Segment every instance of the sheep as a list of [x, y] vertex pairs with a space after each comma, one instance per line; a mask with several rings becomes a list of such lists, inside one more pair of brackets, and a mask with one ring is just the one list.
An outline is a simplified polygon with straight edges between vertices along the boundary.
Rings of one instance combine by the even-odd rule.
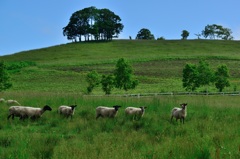
[[171, 123], [173, 118], [174, 117], [175, 117], [177, 122], [178, 119], [180, 119], [180, 124], [182, 122], [184, 125], [184, 121], [187, 115], [187, 103], [183, 103], [179, 105], [182, 107], [180, 108], [176, 107], [172, 109], [171, 114], [172, 114], [171, 117]]
[[67, 119], [70, 115], [72, 120], [72, 116], [74, 115], [75, 108], [77, 105], [66, 106], [62, 105], [64, 106], [60, 106], [58, 109], [59, 114], [62, 115], [64, 115]]
[[98, 106], [96, 109], [96, 119], [100, 118], [98, 117], [104, 117], [113, 118], [117, 115], [118, 109], [122, 106], [115, 105], [117, 106], [113, 106], [113, 108], [102, 106]]
[[5, 98], [0, 98], [0, 102], [2, 103], [6, 103], [8, 106], [15, 105], [16, 104], [20, 106], [21, 105], [18, 101], [10, 99], [8, 100], [3, 99]]
[[138, 119], [136, 118], [141, 119], [139, 118], [143, 117], [145, 110], [147, 107], [143, 106], [142, 106], [138, 108], [134, 107], [127, 107], [125, 110], [125, 114], [128, 115], [132, 115], [133, 117], [133, 119]]
[[9, 114], [7, 118], [8, 118], [8, 121], [11, 116], [13, 120], [14, 118], [14, 116], [19, 117], [20, 117], [20, 121], [21, 119], [24, 120], [26, 118], [30, 117], [32, 119], [40, 118], [45, 111], [47, 110], [51, 111], [53, 109], [50, 106], [46, 105], [42, 108], [38, 108], [26, 106], [13, 106], [9, 107]]

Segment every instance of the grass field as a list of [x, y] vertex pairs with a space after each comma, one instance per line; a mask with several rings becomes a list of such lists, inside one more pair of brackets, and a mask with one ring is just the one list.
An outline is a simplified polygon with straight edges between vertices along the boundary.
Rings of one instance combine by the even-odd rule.
[[[239, 110], [239, 96], [166, 96], [151, 98], [98, 97], [82, 97], [77, 95], [55, 94], [39, 94], [29, 93], [19, 96], [20, 102], [28, 105], [32, 105], [41, 107], [47, 103], [54, 109], [50, 112], [45, 112], [40, 120], [35, 121], [27, 120], [23, 122], [16, 119], [7, 121], [7, 107], [2, 104], [0, 108], [0, 148], [0, 156], [7, 159], [10, 158], [28, 159], [37, 158], [50, 158], [54, 159], [65, 158], [119, 158], [174, 158], [196, 158], [200, 159], [205, 158], [229, 158], [236, 159], [240, 157], [240, 136], [239, 121], [240, 117]], [[122, 105], [115, 119], [105, 119], [103, 118], [95, 119], [95, 108], [99, 105], [106, 105], [111, 106], [117, 104]], [[170, 123], [170, 113], [172, 108], [183, 102], [188, 102], [188, 114], [184, 125], [176, 122]], [[125, 117], [124, 110], [127, 106], [141, 106], [143, 105], [147, 106], [146, 112], [143, 118], [138, 121], [134, 121], [130, 118]], [[73, 100], [78, 105], [72, 120], [60, 117], [57, 113], [58, 106], [62, 104], [72, 104]]]
[[[240, 159], [240, 128], [239, 123], [240, 117], [239, 96], [178, 95], [166, 96], [141, 97], [85, 96], [87, 84], [85, 78], [87, 73], [92, 70], [96, 70], [102, 74], [111, 73], [117, 60], [122, 57], [131, 62], [140, 83], [136, 89], [125, 92], [121, 90], [114, 89], [113, 94], [138, 93], [146, 93], [184, 91], [181, 81], [182, 75], [182, 70], [186, 63], [197, 63], [201, 59], [205, 59], [214, 70], [219, 64], [226, 64], [230, 70], [231, 78], [231, 86], [223, 91], [239, 91], [240, 85], [240, 69], [239, 65], [240, 55], [240, 41], [204, 40], [189, 40], [141, 41], [117, 40], [112, 42], [96, 43], [75, 43], [22, 52], [7, 56], [1, 56], [0, 59], [8, 63], [16, 63], [27, 61], [34, 64], [11, 71], [13, 87], [6, 91], [0, 93], [0, 97], [7, 99], [15, 99], [23, 105], [42, 107], [48, 103], [54, 110], [45, 112], [41, 118], [35, 121], [29, 120], [21, 121], [17, 118], [7, 121], [8, 107], [4, 103], [0, 103], [0, 158], [9, 159], [77, 159], [81, 158], [86, 159], [95, 158], [104, 159], [109, 158], [120, 159], [124, 158], [137, 159]], [[122, 106], [115, 119], [95, 119], [95, 108], [100, 105], [112, 106], [117, 104]], [[184, 125], [176, 122], [170, 123], [170, 113], [172, 108], [184, 102], [188, 103], [187, 110], [188, 114]], [[128, 106], [147, 106], [146, 112], [143, 118], [137, 121], [125, 116], [124, 109]], [[60, 117], [56, 112], [59, 105], [78, 104], [72, 120]], [[198, 93], [207, 89], [212, 92], [217, 91], [213, 86], [197, 89]], [[100, 87], [93, 90], [93, 95], [104, 94]]]
[[[114, 94], [137, 93], [149, 93], [185, 91], [182, 86], [182, 71], [186, 63], [198, 63], [200, 59], [205, 59], [214, 70], [221, 64], [226, 64], [229, 68], [231, 77], [230, 80], [231, 86], [222, 91], [231, 92], [240, 88], [240, 69], [239, 65], [240, 55], [240, 41], [206, 40], [162, 40], [164, 41], [119, 40], [115, 41], [107, 42], [73, 43], [67, 44], [40, 49], [27, 51], [0, 57], [0, 59], [9, 63], [27, 61], [36, 64], [33, 66], [25, 67], [18, 71], [11, 73], [13, 83], [13, 87], [9, 91], [28, 91], [50, 92], [75, 92], [85, 94], [87, 85], [85, 78], [88, 72], [94, 70], [101, 74], [108, 74], [112, 73], [119, 58], [125, 58], [133, 67], [136, 76], [140, 83], [136, 89], [126, 92], [116, 89], [111, 92]], [[212, 85], [205, 87], [196, 91], [203, 91], [207, 90], [215, 92], [218, 90]], [[94, 90], [92, 94], [104, 94], [100, 87]]]

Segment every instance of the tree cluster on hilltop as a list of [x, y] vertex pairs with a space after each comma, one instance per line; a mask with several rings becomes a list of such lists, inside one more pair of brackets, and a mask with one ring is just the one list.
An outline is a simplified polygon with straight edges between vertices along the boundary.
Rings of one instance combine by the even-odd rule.
[[85, 41], [94, 40], [112, 40], [112, 38], [117, 37], [123, 29], [124, 25], [121, 23], [121, 18], [113, 12], [108, 9], [98, 9], [94, 7], [88, 7], [90, 8], [85, 8], [74, 13], [72, 15], [68, 24], [68, 25], [63, 28], [63, 36], [67, 36], [68, 40], [79, 41], [77, 40], [82, 41], [82, 35], [85, 39]]
[[[121, 22], [121, 18], [113, 12], [108, 9], [98, 9], [92, 6], [75, 12], [73, 13], [67, 26], [63, 27], [63, 35], [66, 36], [68, 40], [77, 41], [82, 41], [83, 36], [85, 41], [96, 40], [111, 40], [114, 38], [118, 38], [119, 33], [123, 31], [124, 26]], [[231, 29], [215, 24], [205, 26], [204, 30], [202, 30], [201, 34], [195, 34], [199, 40], [202, 35], [206, 39], [212, 39], [233, 40], [232, 32]], [[149, 29], [143, 28], [136, 34], [136, 39], [154, 40], [155, 38]], [[190, 34], [187, 30], [183, 30], [181, 36], [183, 40], [186, 40]], [[159, 40], [165, 40], [164, 36], [156, 39]], [[130, 41], [132, 36], [129, 36]]]

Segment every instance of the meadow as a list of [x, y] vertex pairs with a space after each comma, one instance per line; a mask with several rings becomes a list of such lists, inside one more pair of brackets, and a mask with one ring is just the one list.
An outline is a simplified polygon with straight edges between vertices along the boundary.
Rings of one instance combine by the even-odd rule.
[[[6, 91], [0, 93], [0, 97], [7, 99], [15, 99], [23, 105], [42, 107], [47, 104], [54, 110], [45, 112], [41, 118], [35, 121], [31, 120], [20, 121], [18, 118], [7, 120], [8, 108], [4, 103], [0, 103], [0, 157], [6, 159], [37, 159], [41, 158], [48, 159], [64, 159], [95, 158], [104, 159], [108, 158], [151, 159], [187, 159], [191, 158], [198, 159], [240, 159], [240, 128], [239, 124], [240, 116], [240, 99], [238, 95], [167, 95], [147, 97], [105, 96], [100, 87], [94, 89], [92, 95], [102, 95], [100, 96], [92, 96], [86, 95], [86, 88], [87, 84], [85, 78], [87, 73], [92, 70], [96, 70], [102, 74], [108, 74], [112, 72], [118, 59], [123, 57], [131, 63], [140, 82], [139, 86], [133, 90], [126, 91], [114, 89], [113, 95], [122, 95], [130, 93], [184, 92], [181, 81], [183, 68], [186, 63], [197, 63], [201, 59], [207, 60], [211, 67], [215, 68], [220, 64], [225, 64], [229, 67], [231, 87], [224, 89], [225, 92], [238, 92], [240, 87], [240, 69], [239, 65], [240, 55], [240, 41], [206, 40], [169, 40], [157, 41], [115, 40], [111, 42], [72, 43], [34, 50], [25, 51], [10, 55], [0, 57], [4, 61], [8, 64], [30, 64], [20, 68], [15, 68], [9, 72], [12, 79], [13, 87]], [[122, 105], [115, 119], [107, 119], [103, 118], [95, 119], [95, 108], [100, 105], [112, 106], [117, 105]], [[178, 107], [182, 103], [188, 103], [187, 110], [188, 114], [184, 124], [174, 121], [170, 122], [170, 113], [173, 107]], [[143, 118], [137, 121], [125, 116], [124, 109], [128, 106], [147, 106], [146, 112]], [[73, 119], [62, 118], [57, 112], [58, 105], [78, 104]], [[212, 84], [203, 88], [198, 88], [197, 93], [207, 90], [213, 92], [217, 91]]]
[[[72, 43], [39, 49], [20, 52], [12, 55], [1, 56], [0, 59], [8, 63], [17, 63], [26, 62], [34, 64], [11, 72], [13, 87], [6, 92], [27, 91], [50, 92], [67, 92], [71, 93], [75, 92], [85, 94], [87, 85], [86, 78], [86, 74], [90, 71], [95, 70], [101, 74], [108, 74], [112, 73], [119, 58], [123, 58], [132, 65], [135, 74], [140, 83], [136, 89], [127, 92], [116, 89], [112, 90], [112, 94], [150, 93], [167, 92], [181, 92], [185, 91], [182, 85], [182, 70], [187, 63], [197, 64], [201, 58], [206, 60], [212, 69], [216, 70], [217, 66], [221, 64], [226, 64], [230, 71], [230, 80], [231, 86], [224, 89], [225, 92], [231, 92], [240, 89], [240, 69], [239, 65], [240, 55], [239, 56], [240, 45], [240, 41], [205, 40], [143, 40], [114, 40], [110, 42], [94, 42]], [[208, 86], [199, 88], [197, 91], [199, 92], [208, 90], [214, 92], [218, 91], [213, 84]], [[93, 90], [92, 94], [97, 94], [105, 95], [100, 86]]]
[[[74, 95], [43, 93], [24, 93], [19, 96], [20, 103], [41, 107], [48, 103], [54, 110], [45, 112], [39, 120], [35, 121], [29, 120], [21, 121], [17, 118], [7, 121], [8, 107], [2, 103], [0, 109], [0, 157], [10, 159], [16, 158], [20, 159], [47, 158], [51, 159], [82, 158], [86, 159], [93, 158], [114, 158], [118, 159], [127, 158], [156, 158], [161, 159], [169, 158], [173, 159], [186, 158], [195, 158], [199, 159], [208, 158], [228, 158], [236, 159], [240, 157], [240, 136], [239, 121], [240, 117], [239, 108], [239, 96], [166, 96], [138, 98], [114, 97], [95, 97]], [[99, 105], [103, 105], [112, 106], [117, 104], [122, 106], [115, 119], [100, 118], [95, 120], [95, 108]], [[170, 113], [172, 108], [186, 101], [188, 104], [187, 110], [188, 114], [184, 124], [174, 121], [170, 123]], [[128, 106], [143, 106], [147, 106], [146, 112], [143, 118], [137, 121], [125, 116], [124, 109]], [[62, 118], [57, 112], [57, 107], [63, 104], [69, 105], [74, 102], [78, 105], [75, 112], [73, 119]], [[19, 95], [15, 94], [16, 98]]]

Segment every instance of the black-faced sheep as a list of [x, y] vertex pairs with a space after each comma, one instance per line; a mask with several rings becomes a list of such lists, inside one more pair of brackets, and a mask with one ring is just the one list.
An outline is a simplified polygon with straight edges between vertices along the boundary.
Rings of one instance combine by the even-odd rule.
[[145, 112], [145, 109], [148, 107], [142, 106], [138, 108], [134, 107], [127, 107], [125, 110], [125, 114], [128, 115], [133, 116], [133, 119], [140, 119], [142, 116], [143, 118], [143, 116]]
[[8, 120], [11, 116], [13, 120], [14, 118], [14, 116], [19, 117], [24, 120], [25, 118], [29, 118], [33, 119], [40, 118], [45, 111], [47, 110], [51, 111], [52, 110], [50, 106], [46, 105], [42, 108], [38, 108], [25, 106], [11, 106], [9, 109], [9, 111]]
[[98, 106], [96, 109], [96, 119], [100, 118], [98, 117], [104, 117], [113, 118], [117, 115], [118, 109], [122, 106], [115, 105], [117, 106], [113, 106], [113, 108], [102, 106]]
[[72, 120], [72, 117], [74, 114], [75, 109], [77, 105], [66, 106], [62, 105], [64, 106], [60, 106], [58, 109], [59, 114], [65, 116], [67, 119], [70, 115]]
[[175, 117], [177, 122], [178, 119], [180, 119], [180, 124], [182, 122], [184, 125], [184, 121], [187, 115], [187, 103], [182, 103], [184, 104], [180, 104], [181, 108], [176, 107], [172, 109], [171, 114], [172, 114], [171, 117], [171, 123], [173, 118], [174, 117]]

